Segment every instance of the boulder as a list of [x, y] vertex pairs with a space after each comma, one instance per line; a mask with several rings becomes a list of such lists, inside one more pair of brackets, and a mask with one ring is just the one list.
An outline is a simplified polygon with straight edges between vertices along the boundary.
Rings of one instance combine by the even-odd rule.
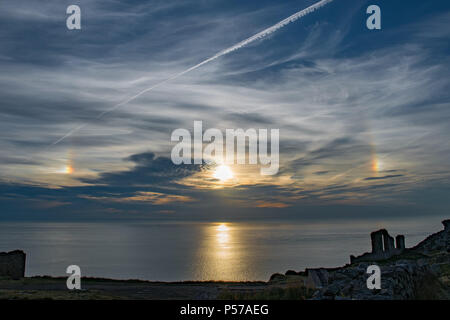
[[19, 279], [25, 277], [25, 270], [26, 254], [22, 251], [17, 250], [9, 252], [0, 252], [0, 277], [3, 278]]

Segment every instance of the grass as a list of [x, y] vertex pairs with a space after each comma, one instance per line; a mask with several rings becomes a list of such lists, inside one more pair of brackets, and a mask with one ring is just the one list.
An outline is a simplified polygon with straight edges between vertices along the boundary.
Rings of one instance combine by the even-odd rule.
[[275, 286], [260, 290], [246, 291], [245, 292], [239, 291], [231, 291], [226, 289], [220, 292], [217, 298], [223, 300], [305, 300], [311, 298], [314, 291], [310, 288], [307, 288], [303, 286], [297, 286], [279, 287]]
[[0, 290], [0, 300], [104, 300], [119, 299], [115, 296], [107, 295], [99, 292], [90, 290], [88, 291], [57, 291], [35, 290]]

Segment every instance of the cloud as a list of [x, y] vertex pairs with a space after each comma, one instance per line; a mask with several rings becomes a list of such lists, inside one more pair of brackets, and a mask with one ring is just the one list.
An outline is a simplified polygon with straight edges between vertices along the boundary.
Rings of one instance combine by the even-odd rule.
[[261, 208], [284, 208], [289, 207], [289, 205], [284, 203], [278, 202], [271, 202], [259, 201], [258, 203], [257, 201], [256, 207]]
[[166, 194], [158, 192], [149, 192], [139, 191], [141, 192], [136, 192], [133, 196], [125, 197], [116, 196], [112, 197], [105, 197], [81, 196], [81, 198], [92, 200], [96, 200], [110, 202], [117, 202], [121, 203], [134, 202], [142, 202], [151, 204], [156, 205], [162, 205], [174, 203], [192, 202], [194, 200], [190, 197], [178, 195], [174, 195]]
[[145, 153], [135, 154], [125, 159], [135, 164], [134, 167], [129, 170], [114, 172], [109, 172], [101, 173], [98, 177], [94, 178], [82, 179], [83, 182], [96, 185], [119, 186], [123, 185], [134, 186], [149, 186], [170, 184], [203, 170], [203, 165], [175, 165], [170, 158], [161, 156], [159, 157], [150, 151]]
[[371, 180], [382, 180], [394, 178], [399, 177], [405, 176], [401, 174], [396, 174], [398, 175], [389, 175], [378, 177], [369, 177], [363, 179], [368, 181]]

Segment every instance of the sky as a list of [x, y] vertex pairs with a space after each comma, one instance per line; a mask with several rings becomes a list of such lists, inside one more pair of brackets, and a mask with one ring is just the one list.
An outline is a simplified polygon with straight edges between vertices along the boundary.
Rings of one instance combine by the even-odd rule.
[[[279, 1], [191, 0], [163, 1], [127, 0], [47, 0], [43, 1], [20, 0], [0, 2], [0, 220], [52, 220], [167, 219], [171, 220], [333, 219], [387, 217], [448, 217], [450, 162], [450, 93], [449, 70], [450, 4], [446, 1], [388, 1], [336, 0], [267, 36], [161, 85], [101, 117], [99, 115], [140, 92], [193, 66], [316, 2], [312, 0]], [[203, 121], [204, 128], [263, 128], [280, 130], [280, 170], [275, 176], [261, 176], [256, 165], [232, 165], [233, 178], [224, 182], [214, 177], [214, 165], [175, 165], [169, 156], [175, 144], [169, 138], [177, 127], [192, 130], [195, 119]], [[373, 3], [381, 7], [382, 30], [368, 30], [366, 8]], [[68, 30], [66, 8], [74, 3], [81, 8], [81, 30]], [[79, 129], [56, 144], [59, 139], [81, 125]]]

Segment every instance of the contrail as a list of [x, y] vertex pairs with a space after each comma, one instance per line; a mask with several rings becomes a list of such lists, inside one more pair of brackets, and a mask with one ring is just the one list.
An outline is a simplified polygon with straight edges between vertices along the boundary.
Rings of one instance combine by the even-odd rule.
[[[164, 84], [181, 76], [202, 66], [219, 58], [220, 57], [237, 50], [255, 41], [263, 38], [273, 33], [287, 25], [320, 8], [333, 1], [334, 0], [322, 0], [288, 17], [274, 25], [234, 45], [219, 52], [213, 56], [199, 63], [156, 84], [150, 87], [145, 89], [108, 109], [100, 113], [96, 118], [96, 120], [126, 104], [146, 93]], [[51, 144], [55, 145], [64, 140], [88, 124], [83, 124], [71, 130], [63, 136]]]

